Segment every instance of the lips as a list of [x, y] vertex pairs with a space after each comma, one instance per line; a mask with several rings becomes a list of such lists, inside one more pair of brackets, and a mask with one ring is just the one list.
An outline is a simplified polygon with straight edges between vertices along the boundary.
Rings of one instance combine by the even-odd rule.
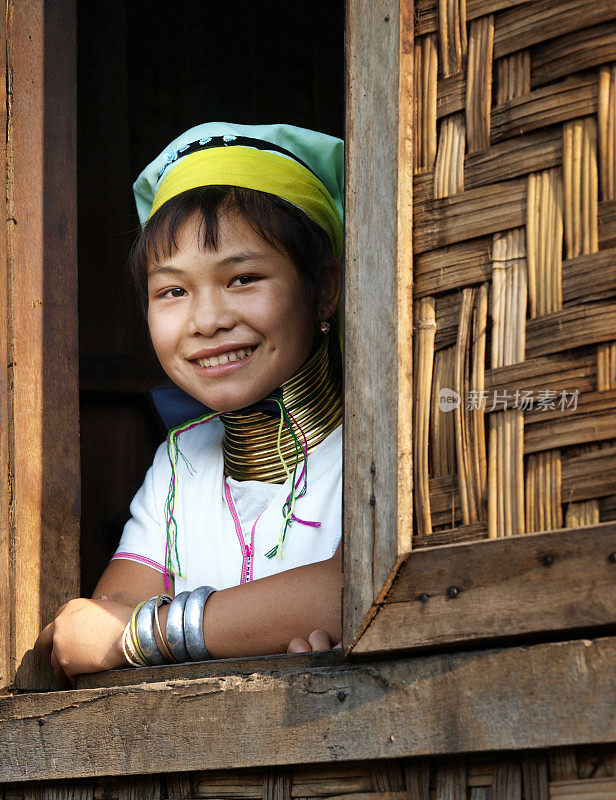
[[251, 355], [256, 348], [251, 346], [226, 351], [215, 355], [193, 359], [200, 367], [207, 368], [224, 365], [230, 363], [240, 361]]

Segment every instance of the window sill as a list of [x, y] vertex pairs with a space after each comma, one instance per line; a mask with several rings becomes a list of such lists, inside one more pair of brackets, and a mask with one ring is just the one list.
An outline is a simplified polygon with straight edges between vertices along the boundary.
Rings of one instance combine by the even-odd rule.
[[[616, 673], [605, 666], [616, 663], [616, 637], [508, 648], [306, 667], [305, 656], [269, 659], [269, 670], [247, 674], [255, 659], [226, 669], [227, 674], [195, 678], [170, 677], [169, 667], [161, 671], [159, 682], [89, 688], [0, 698], [0, 783], [22, 781], [240, 768], [548, 747], [616, 741]], [[282, 662], [289, 666], [282, 673], [273, 666]], [[194, 667], [215, 669], [214, 663]], [[128, 671], [136, 679], [137, 670]]]
[[147, 683], [156, 683], [164, 681], [191, 680], [204, 678], [234, 676], [245, 676], [257, 673], [263, 675], [278, 675], [292, 671], [321, 667], [333, 667], [344, 663], [344, 657], [341, 649], [301, 654], [285, 654], [244, 658], [225, 659], [202, 662], [116, 670], [79, 676], [76, 683], [77, 689], [123, 686]]

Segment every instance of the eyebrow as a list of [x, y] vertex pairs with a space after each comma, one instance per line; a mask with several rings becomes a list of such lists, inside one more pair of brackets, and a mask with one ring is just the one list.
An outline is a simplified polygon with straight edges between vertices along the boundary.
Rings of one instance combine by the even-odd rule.
[[[266, 255], [255, 251], [246, 251], [233, 254], [219, 261], [215, 265], [216, 268], [224, 268], [234, 265], [243, 263], [247, 261], [262, 261], [266, 259]], [[148, 278], [161, 274], [170, 275], [176, 275], [180, 276], [185, 274], [185, 270], [165, 264], [155, 267], [148, 271]]]

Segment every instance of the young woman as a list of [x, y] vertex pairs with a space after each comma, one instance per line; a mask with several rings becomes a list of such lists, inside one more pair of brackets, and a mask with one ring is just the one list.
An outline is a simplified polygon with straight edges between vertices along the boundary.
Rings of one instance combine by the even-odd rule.
[[175, 386], [160, 389], [155, 402], [170, 431], [130, 508], [132, 513], [115, 556], [98, 583], [93, 600], [77, 599], [62, 607], [40, 636], [58, 678], [125, 666], [330, 648], [341, 636], [341, 430], [340, 355], [335, 316], [341, 289], [343, 153], [341, 140], [288, 125], [249, 126], [209, 123], [189, 130], [173, 142], [140, 176], [134, 188], [143, 229], [130, 257], [133, 274], [147, 314], [150, 336], [160, 363]]

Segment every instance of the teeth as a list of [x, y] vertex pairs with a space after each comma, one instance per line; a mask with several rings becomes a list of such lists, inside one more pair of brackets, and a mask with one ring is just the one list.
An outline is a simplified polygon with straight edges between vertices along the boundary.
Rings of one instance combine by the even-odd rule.
[[247, 347], [221, 354], [217, 356], [213, 356], [209, 358], [197, 359], [197, 363], [203, 368], [216, 366], [241, 360], [251, 354], [255, 348], [252, 347]]

